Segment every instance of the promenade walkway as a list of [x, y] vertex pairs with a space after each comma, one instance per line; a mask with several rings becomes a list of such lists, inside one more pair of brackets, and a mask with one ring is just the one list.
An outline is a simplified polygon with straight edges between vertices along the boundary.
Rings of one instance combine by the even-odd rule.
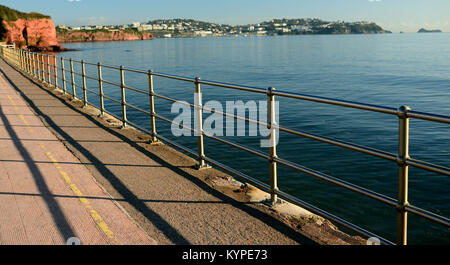
[[154, 244], [153, 240], [133, 222], [129, 218], [108, 196], [98, 185], [88, 170], [46, 127], [27, 105], [24, 100], [0, 73], [0, 244], [65, 244], [71, 237], [76, 237], [84, 244]]
[[165, 146], [151, 146], [133, 130], [120, 130], [117, 126], [84, 110], [55, 91], [45, 89], [15, 70], [0, 58], [0, 244], [65, 244], [67, 239], [74, 236], [80, 238], [82, 244], [308, 244], [313, 242], [261, 209], [252, 204], [246, 204], [211, 187], [204, 180], [218, 172], [213, 169], [198, 171], [192, 168], [195, 161]]

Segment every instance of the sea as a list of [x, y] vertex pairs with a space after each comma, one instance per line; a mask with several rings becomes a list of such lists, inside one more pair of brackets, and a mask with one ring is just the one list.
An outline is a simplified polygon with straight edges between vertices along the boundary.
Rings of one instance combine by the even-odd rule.
[[[401, 34], [279, 36], [246, 37], [164, 38], [141, 41], [115, 42], [71, 43], [63, 46], [77, 50], [58, 54], [64, 58], [124, 67], [207, 80], [243, 85], [265, 89], [273, 86], [276, 90], [398, 108], [407, 104], [412, 110], [450, 116], [450, 33], [432, 33], [426, 34], [407, 33]], [[275, 97], [279, 104], [279, 125], [286, 127], [382, 150], [396, 154], [398, 149], [398, 117], [390, 115], [300, 100]], [[393, 198], [398, 198], [398, 167], [396, 163], [324, 143], [280, 132], [277, 153], [279, 157]], [[278, 189], [396, 243], [397, 210], [392, 207], [278, 164]], [[450, 168], [450, 124], [410, 119], [410, 157]], [[409, 203], [446, 217], [450, 217], [450, 179], [445, 176], [410, 167], [409, 178]], [[269, 161], [211, 139], [205, 139], [205, 155], [211, 158], [266, 183], [270, 183]], [[409, 213], [408, 218], [408, 244], [450, 244], [450, 229]], [[267, 95], [225, 88], [202, 85], [203, 102], [217, 101], [225, 107], [226, 103], [239, 101], [260, 103], [267, 100]], [[194, 83], [154, 77], [155, 93], [194, 104]], [[171, 124], [158, 119], [156, 125], [158, 133], [196, 151], [198, 139], [194, 136], [174, 136]], [[225, 133], [223, 138], [269, 153], [269, 148], [261, 147], [262, 135], [233, 136]], [[148, 75], [125, 71], [124, 78], [127, 86], [148, 91]], [[127, 89], [126, 102], [145, 110], [149, 109], [149, 96]], [[179, 117], [180, 113], [172, 109], [173, 102], [157, 98], [155, 107], [158, 114], [171, 119]], [[149, 116], [127, 107], [128, 120], [146, 129], [150, 129]], [[103, 67], [103, 79], [120, 84], [120, 71]], [[105, 94], [117, 100], [121, 98], [120, 88], [104, 83]], [[121, 105], [105, 98], [106, 110], [121, 117]], [[86, 64], [86, 75], [97, 78], [97, 66]], [[98, 82], [87, 78], [87, 88], [98, 92]], [[88, 102], [99, 106], [99, 97], [88, 92]], [[80, 72], [80, 65], [75, 62], [75, 70]], [[76, 75], [76, 83], [81, 85], [81, 78]], [[76, 88], [78, 96], [82, 95], [81, 89]], [[212, 114], [204, 113], [204, 120]]]

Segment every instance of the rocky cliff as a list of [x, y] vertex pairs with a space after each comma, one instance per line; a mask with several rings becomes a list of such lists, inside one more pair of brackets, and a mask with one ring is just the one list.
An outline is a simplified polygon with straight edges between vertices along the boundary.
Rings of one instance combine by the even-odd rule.
[[9, 44], [15, 43], [17, 47], [23, 48], [26, 47], [30, 49], [44, 51], [57, 51], [64, 50], [57, 40], [55, 27], [51, 19], [36, 19], [32, 20], [24, 19], [20, 19], [15, 21], [4, 21], [6, 31], [5, 38], [6, 43]]
[[8, 45], [13, 43], [18, 47], [41, 51], [61, 51], [65, 49], [58, 43], [56, 36], [56, 30], [54, 24], [49, 16], [47, 16], [37, 13], [23, 13], [0, 5], [0, 38], [4, 40]]
[[57, 34], [57, 40], [62, 43], [75, 42], [83, 42], [106, 41], [120, 41], [143, 40], [148, 40], [153, 39], [153, 35], [151, 33], [147, 33], [135, 31], [126, 31], [122, 30], [116, 31], [101, 30], [85, 31], [72, 31], [62, 30], [58, 29]]

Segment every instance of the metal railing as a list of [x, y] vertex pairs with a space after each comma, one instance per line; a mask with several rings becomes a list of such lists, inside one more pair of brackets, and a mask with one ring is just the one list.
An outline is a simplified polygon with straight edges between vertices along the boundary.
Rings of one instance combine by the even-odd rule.
[[[408, 201], [408, 170], [409, 166], [448, 176], [450, 176], [450, 168], [411, 158], [409, 152], [409, 123], [411, 118], [441, 123], [450, 124], [450, 116], [426, 113], [415, 111], [406, 106], [395, 108], [295, 93], [276, 90], [272, 88], [266, 89], [204, 80], [156, 72], [113, 66], [74, 60], [55, 56], [8, 48], [2, 48], [1, 53], [3, 58], [31, 77], [56, 88], [61, 89], [67, 95], [67, 82], [71, 85], [73, 99], [77, 99], [76, 88], [82, 89], [83, 93], [82, 101], [84, 106], [90, 104], [87, 96], [88, 92], [99, 97], [101, 115], [107, 113], [121, 120], [123, 127], [130, 125], [150, 135], [153, 142], [162, 141], [183, 151], [197, 158], [200, 169], [206, 168], [208, 163], [230, 174], [243, 179], [263, 190], [271, 194], [271, 203], [276, 203], [278, 197], [325, 218], [366, 238], [378, 237], [383, 245], [393, 243], [341, 218], [277, 189], [277, 165], [282, 165], [325, 181], [393, 207], [398, 211], [397, 226], [397, 245], [407, 245], [407, 214], [411, 213], [450, 228], [450, 219], [412, 205]], [[267, 126], [271, 130], [272, 140], [277, 131], [283, 132], [366, 154], [396, 163], [398, 168], [398, 199], [387, 196], [278, 157], [275, 143], [270, 149], [269, 155], [261, 151], [227, 140], [206, 134], [202, 127], [202, 115], [203, 111], [214, 113], [251, 123]], [[360, 145], [281, 126], [276, 123], [274, 102], [276, 96], [281, 97], [326, 104], [398, 116], [398, 153], [396, 154]], [[195, 129], [177, 123], [155, 112], [155, 98], [176, 102], [180, 101], [155, 93], [153, 81], [154, 77], [178, 80], [192, 83], [194, 91], [198, 96], [201, 92], [201, 85], [241, 90], [266, 95], [269, 109], [269, 118], [267, 123], [258, 121], [228, 113], [221, 112], [203, 107], [201, 97], [196, 98], [197, 104], [183, 103], [195, 109], [198, 123]], [[265, 159], [269, 162], [270, 180], [270, 185], [238, 171], [206, 156], [203, 142], [205, 137], [226, 144]], [[194, 151], [175, 142], [163, 136], [157, 132], [156, 119], [190, 130], [198, 134], [198, 150]], [[127, 86], [125, 82], [124, 72], [130, 72], [146, 75], [148, 79], [148, 90], [144, 90]], [[131, 104], [126, 101], [126, 90], [131, 90], [148, 96], [150, 106], [149, 110], [144, 110]], [[127, 119], [127, 108], [134, 109], [150, 117], [150, 131], [143, 128]], [[120, 71], [120, 84], [105, 80], [102, 76], [102, 68]], [[121, 105], [121, 118], [107, 111], [104, 105], [104, 98]], [[121, 101], [104, 94], [103, 84], [119, 87], [121, 94]], [[85, 65], [97, 66], [97, 77], [86, 75]], [[98, 81], [98, 91], [88, 89], [85, 78]], [[81, 64], [81, 73], [74, 72], [74, 63]], [[75, 75], [81, 76], [82, 85], [75, 84]], [[66, 79], [66, 74], [70, 74], [70, 79]], [[57, 77], [60, 70], [62, 77]], [[62, 80], [62, 87], [57, 83]], [[69, 62], [69, 70], [65, 65]]]

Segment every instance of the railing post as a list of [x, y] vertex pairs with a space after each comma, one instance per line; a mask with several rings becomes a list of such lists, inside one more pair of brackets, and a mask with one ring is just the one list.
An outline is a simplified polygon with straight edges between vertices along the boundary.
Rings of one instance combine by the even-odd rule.
[[409, 120], [408, 113], [411, 109], [407, 106], [403, 106], [398, 109], [399, 125], [398, 155], [397, 161], [398, 165], [398, 210], [397, 243], [399, 245], [407, 245], [407, 212], [405, 208], [408, 204], [408, 166], [405, 161], [409, 158]]
[[33, 52], [32, 54], [31, 52], [31, 56], [33, 63], [33, 76], [36, 78], [40, 79], [39, 76], [39, 63], [38, 63], [36, 54]]
[[33, 52], [32, 55], [33, 63], [34, 73], [34, 77], [38, 79], [39, 81], [40, 79], [40, 65], [38, 61], [37, 55]]
[[198, 153], [199, 163], [198, 168], [199, 170], [209, 168], [209, 166], [205, 163], [204, 156], [205, 158], [204, 148], [203, 125], [202, 116], [203, 112], [202, 97], [201, 91], [200, 78], [196, 76], [195, 81], [195, 107], [196, 105], [195, 112], [196, 122], [195, 126], [196, 128], [196, 132], [198, 135]]
[[52, 57], [54, 58], [54, 64], [53, 68], [54, 72], [55, 86], [56, 89], [59, 89], [58, 80], [58, 67], [57, 56]]
[[82, 76], [83, 95], [83, 107], [86, 107], [87, 105], [87, 92], [85, 72], [85, 64], [84, 60], [81, 60]]
[[40, 80], [40, 66], [37, 55], [33, 52], [32, 54], [34, 70], [34, 74], [35, 78], [38, 78], [36, 79]]
[[37, 74], [36, 76], [40, 82], [41, 80], [41, 66], [38, 55], [35, 52], [34, 54], [36, 65], [36, 73], [37, 71], [36, 75]]
[[50, 61], [50, 55], [47, 55], [47, 66], [48, 80], [48, 84], [51, 86], [52, 85], [51, 80], [51, 76]]
[[21, 51], [22, 57], [23, 69], [26, 73], [27, 71], [26, 51], [24, 50]]
[[28, 74], [32, 75], [31, 74], [31, 59], [29, 51], [26, 51], [26, 59]]
[[41, 56], [37, 53], [36, 52], [36, 57], [38, 69], [39, 74], [38, 72], [38, 74], [39, 80], [42, 81], [43, 79], [43, 64], [44, 66]]
[[42, 70], [42, 82], [45, 83], [46, 83], [45, 71], [45, 67], [44, 56], [45, 55], [41, 54], [41, 58]]
[[120, 66], [120, 73], [121, 91], [121, 96], [122, 114], [122, 128], [126, 128], [127, 126], [127, 122], [126, 105], [126, 101], [125, 88], [124, 71], [123, 66]]
[[20, 51], [21, 57], [22, 70], [26, 71], [25, 70], [25, 64], [26, 66], [25, 62], [24, 58], [25, 60], [24, 54], [25, 56], [24, 50], [22, 50]]
[[152, 70], [150, 70], [148, 71], [149, 91], [149, 96], [150, 110], [151, 116], [150, 114], [151, 122], [151, 127], [152, 133], [151, 138], [152, 136], [151, 142], [153, 143], [157, 143], [158, 141], [157, 137], [156, 124], [155, 114], [154, 95], [154, 90], [153, 77]]
[[31, 74], [31, 64], [30, 55], [28, 51], [25, 51], [26, 55], [26, 62], [27, 70], [28, 74]]
[[99, 61], [97, 65], [98, 67], [98, 78], [99, 86], [100, 104], [100, 108], [101, 114], [100, 112], [100, 117], [103, 117], [104, 115], [105, 110], [104, 107], [104, 95], [103, 88], [102, 71], [101, 64]]
[[27, 64], [27, 53], [24, 49], [22, 52], [23, 60], [24, 67], [23, 67], [25, 72], [28, 73]]
[[36, 77], [39, 79], [37, 80], [41, 80], [41, 66], [38, 55], [35, 52], [34, 54], [35, 63], [36, 71]]
[[31, 70], [30, 72], [30, 62], [29, 53], [30, 52], [26, 51], [25, 52], [26, 65], [28, 74], [30, 74]]
[[277, 163], [275, 160], [277, 157], [277, 148], [276, 150], [277, 142], [277, 131], [275, 127], [277, 125], [276, 116], [276, 106], [275, 97], [272, 92], [276, 89], [269, 86], [267, 96], [268, 94], [268, 118], [269, 122], [268, 125], [268, 129], [270, 129], [270, 154], [271, 158], [270, 163], [270, 185], [272, 190], [271, 195], [271, 204], [274, 205], [276, 204], [278, 199], [275, 193], [278, 189], [277, 182]]
[[34, 76], [34, 62], [33, 57], [31, 52], [29, 52], [29, 61], [30, 75], [33, 76]]
[[19, 50], [19, 53], [21, 65], [21, 69], [23, 70], [25, 69], [24, 56], [24, 52], [23, 50]]
[[24, 71], [27, 72], [27, 54], [25, 50], [22, 50], [22, 54], [23, 68]]
[[61, 57], [61, 71], [63, 87], [63, 94], [64, 96], [67, 92], [66, 80], [65, 75], [65, 70], [64, 59], [65, 58]]
[[19, 65], [20, 69], [23, 70], [23, 62], [22, 51], [20, 50], [18, 50], [17, 55], [18, 53], [18, 57]]
[[23, 68], [25, 72], [28, 72], [27, 65], [27, 52], [24, 50], [22, 50], [22, 56], [23, 64]]
[[32, 64], [31, 55], [29, 51], [26, 51], [27, 62], [28, 72], [31, 76], [32, 74]]
[[19, 49], [17, 52], [19, 63], [19, 67], [22, 71], [23, 69], [24, 64], [23, 61], [23, 55], [22, 50]]
[[73, 96], [72, 100], [75, 100], [77, 98], [76, 93], [75, 82], [74, 73], [73, 62], [72, 58], [69, 59], [70, 65], [71, 82], [72, 84], [72, 96]]

